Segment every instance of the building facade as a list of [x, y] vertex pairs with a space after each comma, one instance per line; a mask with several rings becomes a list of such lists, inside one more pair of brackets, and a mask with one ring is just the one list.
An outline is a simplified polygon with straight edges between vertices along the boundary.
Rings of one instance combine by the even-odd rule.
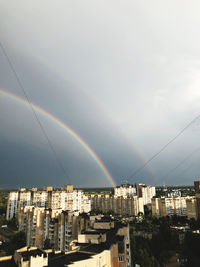
[[138, 197], [142, 197], [143, 199], [144, 206], [145, 205], [151, 204], [151, 200], [156, 194], [156, 190], [154, 186], [147, 185], [143, 184], [136, 184], [136, 189], [137, 195]]
[[106, 194], [90, 194], [92, 195], [88, 196], [91, 201], [91, 209], [94, 210], [98, 210], [101, 212], [106, 213], [110, 212], [118, 215], [131, 216], [137, 216], [139, 212], [140, 213], [144, 213], [144, 211], [143, 198], [140, 198], [136, 196], [130, 197], [117, 197], [112, 195]]
[[63, 267], [67, 266], [74, 267], [81, 267], [85, 266], [90, 267], [131, 267], [131, 254], [129, 230], [129, 226], [121, 223], [108, 217], [103, 217], [99, 220], [95, 220], [95, 228], [91, 228], [85, 231], [83, 231], [78, 235], [78, 239], [73, 241], [72, 251], [63, 253], [59, 251], [51, 250], [45, 250], [35, 247], [27, 247], [17, 250], [14, 255], [0, 258], [0, 266], [17, 266], [22, 267], [33, 266], [42, 267], [46, 266], [53, 267]]
[[[194, 198], [192, 197], [169, 197], [171, 198], [165, 197], [167, 198], [163, 197], [160, 198], [152, 198], [152, 215], [155, 216], [159, 217], [166, 216], [170, 216], [174, 215], [181, 216], [188, 216], [187, 204], [186, 203], [195, 203], [190, 200]], [[190, 215], [191, 213], [192, 215], [193, 211], [190, 207], [191, 211]]]
[[49, 208], [83, 212], [89, 212], [91, 208], [90, 200], [85, 196], [82, 190], [74, 190], [72, 185], [68, 185], [65, 189], [59, 190], [53, 190], [52, 187], [49, 187], [45, 190], [37, 190], [35, 187], [31, 190], [22, 189], [17, 191], [10, 192], [8, 200], [6, 217], [8, 220], [14, 218], [12, 217], [17, 217], [18, 210], [22, 207], [29, 206]]
[[46, 209], [42, 207], [27, 206], [25, 207], [21, 207], [18, 213], [18, 220], [19, 230], [26, 232], [26, 245], [40, 248], [44, 248], [46, 247], [56, 249], [54, 250], [69, 251], [70, 249], [70, 244], [72, 240], [76, 240], [80, 231], [85, 230], [89, 227], [89, 218], [86, 214], [82, 214], [82, 215], [77, 212], [68, 212], [61, 209]]
[[121, 184], [123, 185], [117, 186], [114, 188], [114, 196], [119, 197], [129, 197], [136, 196], [136, 189], [135, 185], [127, 184]]

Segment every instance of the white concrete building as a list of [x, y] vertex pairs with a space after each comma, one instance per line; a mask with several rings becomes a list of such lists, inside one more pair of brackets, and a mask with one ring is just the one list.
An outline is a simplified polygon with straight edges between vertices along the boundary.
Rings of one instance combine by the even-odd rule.
[[38, 190], [34, 188], [34, 190], [28, 190], [24, 189], [18, 191], [10, 192], [8, 200], [7, 209], [7, 219], [10, 219], [17, 215], [17, 213], [20, 207], [29, 206], [31, 205], [35, 207], [42, 207], [55, 209], [59, 209], [73, 211], [85, 212], [89, 212], [91, 208], [91, 204], [89, 199], [86, 199], [84, 194], [82, 190], [74, 190], [72, 185], [71, 185], [61, 190], [57, 190], [49, 189], [50, 187], [46, 190]]
[[136, 190], [135, 185], [127, 184], [123, 184], [120, 186], [116, 186], [114, 189], [114, 195], [117, 197], [128, 197], [135, 196], [136, 194]]
[[156, 191], [154, 186], [147, 185], [143, 184], [136, 184], [137, 192], [137, 194], [138, 196], [143, 198], [144, 205], [152, 204], [151, 203], [151, 199], [156, 195]]
[[17, 214], [18, 204], [18, 198], [19, 192], [10, 192], [9, 195], [7, 207], [6, 219], [8, 220], [12, 218]]

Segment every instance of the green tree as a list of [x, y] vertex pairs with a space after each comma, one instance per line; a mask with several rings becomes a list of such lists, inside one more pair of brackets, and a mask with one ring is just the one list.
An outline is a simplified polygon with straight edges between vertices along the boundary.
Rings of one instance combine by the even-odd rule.
[[17, 232], [15, 235], [14, 234], [6, 245], [6, 249], [5, 249], [7, 253], [7, 254], [11, 255], [15, 252], [14, 251], [25, 246], [26, 244], [26, 236], [24, 232], [20, 231], [21, 232]]
[[50, 241], [50, 239], [46, 238], [44, 242], [44, 249], [51, 249], [52, 247]]

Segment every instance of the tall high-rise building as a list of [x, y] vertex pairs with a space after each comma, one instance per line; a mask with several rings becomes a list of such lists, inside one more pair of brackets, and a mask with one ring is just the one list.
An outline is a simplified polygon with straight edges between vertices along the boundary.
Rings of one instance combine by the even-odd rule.
[[200, 181], [194, 181], [194, 186], [195, 194], [200, 194]]
[[77, 212], [72, 212], [64, 211], [61, 209], [46, 209], [41, 207], [25, 206], [26, 207], [21, 207], [18, 213], [18, 220], [19, 230], [26, 232], [26, 246], [35, 246], [40, 248], [44, 248], [47, 241], [49, 248], [56, 249], [54, 250], [69, 251], [70, 249], [70, 244], [72, 240], [78, 240], [78, 234], [83, 230], [87, 230], [89, 226], [89, 217], [85, 214], [80, 214]]
[[114, 189], [114, 195], [117, 197], [131, 197], [136, 195], [136, 190], [135, 185], [133, 185], [126, 183], [127, 184], [123, 184], [119, 186], [116, 186]]
[[136, 186], [136, 190], [137, 194], [138, 197], [142, 197], [143, 199], [144, 205], [152, 204], [151, 203], [151, 199], [156, 195], [156, 191], [154, 186], [147, 185], [143, 184], [138, 184], [137, 182]]

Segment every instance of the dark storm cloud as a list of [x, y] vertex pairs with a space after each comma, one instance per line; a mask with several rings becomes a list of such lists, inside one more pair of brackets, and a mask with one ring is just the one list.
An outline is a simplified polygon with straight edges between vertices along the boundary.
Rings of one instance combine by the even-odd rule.
[[[122, 177], [126, 177], [127, 169], [141, 164], [137, 154], [136, 155], [133, 147], [130, 147], [125, 138], [116, 127], [108, 119], [105, 112], [96, 106], [92, 98], [87, 95], [82, 91], [74, 87], [51, 72], [41, 68], [37, 63], [29, 60], [25, 60], [21, 54], [16, 64], [19, 74], [28, 94], [31, 96], [31, 100], [36, 104], [52, 113], [66, 123], [78, 133], [96, 152], [100, 157], [116, 180], [121, 181]], [[72, 154], [77, 154], [77, 157], [70, 157], [72, 150], [68, 147], [72, 144], [68, 142], [69, 136], [60, 138], [56, 124], [48, 125], [44, 117], [39, 117], [45, 127], [48, 135], [58, 151], [58, 155], [66, 166], [71, 178], [77, 185], [84, 181], [82, 185], [90, 183], [102, 185], [109, 184], [93, 160], [92, 164], [96, 166], [91, 167], [91, 157], [84, 166], [81, 159], [78, 156], [80, 153], [80, 146], [74, 142], [74, 146], [79, 148]], [[5, 116], [1, 117], [2, 124], [4, 129], [4, 136], [7, 132], [11, 133], [11, 138], [25, 143], [29, 147], [32, 142], [39, 147], [41, 146], [46, 149], [44, 137], [41, 132], [32, 114], [29, 106], [22, 106], [14, 102], [14, 106], [11, 100], [10, 106], [1, 105], [2, 111], [10, 110], [9, 117]], [[10, 79], [5, 87], [14, 93], [21, 93], [19, 89], [9, 87]], [[53, 181], [56, 177], [52, 177], [48, 179], [48, 183]], [[83, 159], [87, 153], [82, 151]], [[24, 171], [28, 176], [28, 168]], [[14, 126], [15, 128], [14, 135], [12, 135]], [[42, 180], [47, 183], [46, 177]], [[51, 79], [53, 75], [55, 82]], [[29, 172], [32, 173], [32, 167]], [[25, 151], [29, 155], [29, 151]]]
[[[163, 2], [154, 0], [144, 3], [140, 1], [79, 1], [39, 1], [29, 2], [21, 0], [16, 2], [8, 0], [1, 3], [2, 9], [0, 34], [8, 52], [13, 61], [27, 91], [33, 102], [54, 114], [69, 125], [92, 146], [118, 182], [124, 177], [128, 177], [147, 160], [158, 151], [194, 118], [200, 113], [199, 105], [200, 97], [199, 87], [200, 83], [199, 23], [199, 1], [173, 1]], [[131, 181], [140, 180], [149, 183], [162, 184], [165, 176], [180, 161], [199, 146], [199, 122], [197, 122], [185, 132]], [[48, 123], [45, 118], [41, 118], [60, 156], [66, 165], [70, 162], [69, 171], [78, 183], [82, 176], [88, 182], [95, 177], [105, 183], [102, 173], [87, 154], [87, 160], [83, 162], [84, 152], [68, 137], [64, 137], [59, 130]], [[16, 105], [6, 102], [8, 106], [2, 105], [0, 118], [2, 127], [1, 134], [3, 139], [7, 132], [9, 140], [24, 141], [27, 146], [35, 145], [45, 152], [44, 140], [31, 115], [28, 119]], [[165, 183], [191, 183], [199, 171], [197, 163], [199, 156], [198, 152], [193, 159], [194, 163], [185, 173], [181, 171], [190, 164], [190, 160], [165, 179]], [[1, 66], [1, 86], [14, 93], [22, 95], [2, 54], [0, 54]], [[17, 113], [22, 118], [17, 131]], [[142, 159], [137, 156], [136, 147], [142, 156]], [[25, 127], [27, 120], [29, 124], [29, 132]], [[10, 121], [4, 121], [7, 115]], [[71, 153], [73, 160], [68, 160]], [[65, 147], [69, 147], [68, 153]]]

